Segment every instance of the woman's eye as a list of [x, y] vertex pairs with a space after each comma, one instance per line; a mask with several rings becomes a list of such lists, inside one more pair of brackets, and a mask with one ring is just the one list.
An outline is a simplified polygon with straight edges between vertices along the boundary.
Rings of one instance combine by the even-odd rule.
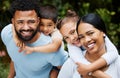
[[93, 32], [89, 32], [88, 35], [93, 35], [95, 33]]

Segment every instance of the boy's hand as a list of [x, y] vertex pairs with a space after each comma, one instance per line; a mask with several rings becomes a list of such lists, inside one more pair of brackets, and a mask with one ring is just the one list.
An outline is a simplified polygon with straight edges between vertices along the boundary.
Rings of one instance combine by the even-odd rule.
[[26, 55], [27, 54], [32, 54], [30, 53], [34, 52], [34, 47], [31, 47], [24, 45], [24, 47], [22, 47], [19, 49], [19, 53], [20, 52], [24, 51]]
[[24, 48], [25, 46], [25, 44], [21, 41], [16, 41], [16, 45], [21, 48]]

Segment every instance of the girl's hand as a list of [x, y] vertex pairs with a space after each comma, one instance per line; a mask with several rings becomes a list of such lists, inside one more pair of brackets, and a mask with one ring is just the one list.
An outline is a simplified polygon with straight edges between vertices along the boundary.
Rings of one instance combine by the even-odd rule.
[[96, 71], [92, 73], [92, 77], [93, 76], [97, 78], [111, 78], [111, 77], [102, 71], [100, 70], [96, 70]]
[[88, 65], [77, 62], [76, 65], [77, 63], [77, 68], [78, 72], [82, 75], [87, 75], [89, 73], [89, 69], [90, 69]]

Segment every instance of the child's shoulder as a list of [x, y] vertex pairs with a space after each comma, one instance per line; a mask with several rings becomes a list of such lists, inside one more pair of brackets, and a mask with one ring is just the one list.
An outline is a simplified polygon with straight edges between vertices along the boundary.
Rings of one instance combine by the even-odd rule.
[[51, 33], [51, 37], [55, 37], [63, 39], [62, 38], [62, 36], [58, 29], [55, 28], [53, 32]]

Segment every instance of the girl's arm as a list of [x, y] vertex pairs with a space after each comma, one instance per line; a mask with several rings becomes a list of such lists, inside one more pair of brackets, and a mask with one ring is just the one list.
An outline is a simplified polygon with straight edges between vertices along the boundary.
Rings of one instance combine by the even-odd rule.
[[93, 71], [92, 76], [94, 76], [96, 78], [113, 78], [111, 77], [102, 71], [100, 70], [98, 70], [94, 72]]
[[[79, 73], [86, 74], [90, 72], [94, 71], [104, 66], [108, 65], [117, 59], [118, 55], [118, 52], [116, 48], [108, 38], [106, 35], [105, 40], [105, 42], [107, 51], [104, 55], [103, 53], [103, 56], [94, 62], [85, 67], [83, 67], [81, 66], [79, 70]], [[109, 57], [110, 57], [110, 58], [109, 59]], [[84, 66], [84, 65], [83, 64], [83, 66]]]
[[119, 54], [118, 55], [118, 51], [114, 44], [113, 44], [107, 36], [105, 36], [105, 41], [107, 52], [101, 57], [104, 58], [106, 61], [108, 66], [110, 64], [116, 60]]
[[91, 64], [85, 59], [84, 54], [84, 53], [81, 49], [81, 48], [71, 44], [67, 44], [67, 46], [70, 57], [75, 63], [78, 62], [85, 64]]

